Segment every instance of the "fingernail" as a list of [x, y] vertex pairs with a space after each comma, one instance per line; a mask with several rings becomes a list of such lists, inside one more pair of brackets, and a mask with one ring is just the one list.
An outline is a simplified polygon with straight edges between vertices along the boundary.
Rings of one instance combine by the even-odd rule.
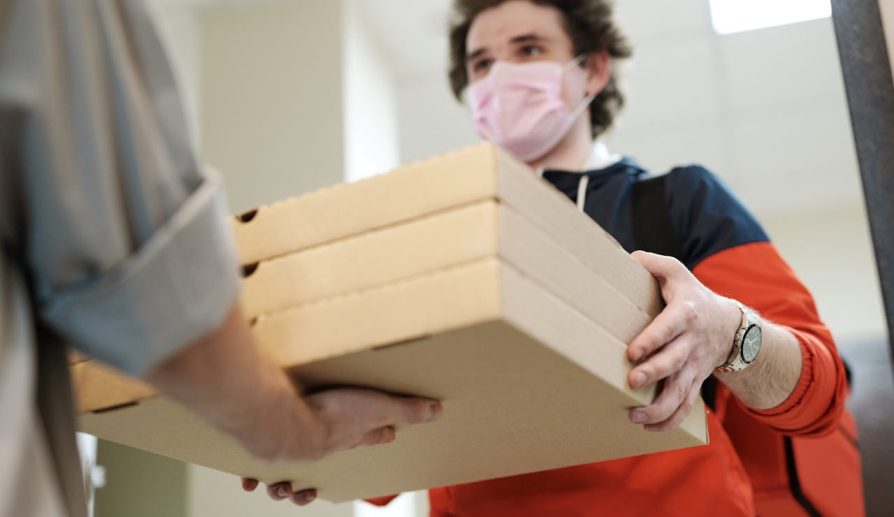
[[648, 380], [647, 376], [645, 372], [639, 371], [634, 376], [633, 388], [638, 388], [644, 385]]
[[440, 417], [442, 411], [442, 407], [440, 403], [435, 402], [429, 405], [428, 412], [426, 419], [426, 421], [432, 421]]
[[277, 495], [284, 498], [289, 496], [289, 492], [284, 488], [286, 487], [278, 487], [277, 490]]
[[309, 503], [315, 500], [317, 496], [316, 497], [316, 493], [312, 492], [308, 492], [304, 494], [304, 500], [308, 503]]
[[640, 412], [633, 412], [633, 413], [631, 417], [632, 422], [638, 424], [644, 423], [646, 420], [646, 416], [644, 413]]

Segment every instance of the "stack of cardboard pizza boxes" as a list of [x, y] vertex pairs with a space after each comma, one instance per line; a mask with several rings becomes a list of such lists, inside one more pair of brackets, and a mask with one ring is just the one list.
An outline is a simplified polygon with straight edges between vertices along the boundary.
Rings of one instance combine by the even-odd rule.
[[500, 477], [707, 443], [704, 412], [700, 405], [678, 430], [651, 434], [627, 421], [627, 408], [649, 403], [655, 389], [630, 390], [625, 346], [662, 309], [654, 279], [603, 230], [530, 169], [486, 143], [396, 169], [390, 173], [281, 201], [233, 218], [232, 225], [243, 272], [243, 306], [258, 342], [307, 389], [352, 385], [442, 399], [445, 411], [440, 421], [399, 430], [395, 443], [338, 453], [315, 463], [266, 463], [249, 457], [235, 442], [148, 387], [86, 359], [73, 364], [83, 430], [99, 437], [193, 463], [271, 483], [290, 479], [295, 487], [317, 487], [322, 498], [340, 501]]

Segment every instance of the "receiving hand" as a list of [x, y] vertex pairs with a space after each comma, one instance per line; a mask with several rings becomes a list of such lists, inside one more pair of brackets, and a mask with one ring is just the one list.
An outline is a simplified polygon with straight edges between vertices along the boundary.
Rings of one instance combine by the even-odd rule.
[[[422, 398], [391, 396], [375, 390], [352, 388], [344, 388], [326, 391], [303, 397], [317, 421], [316, 428], [321, 430], [322, 436], [312, 441], [317, 444], [316, 449], [307, 455], [309, 459], [318, 459], [331, 453], [366, 445], [373, 445], [389, 443], [395, 440], [397, 429], [402, 426], [434, 421], [440, 417], [443, 408], [439, 402]], [[302, 489], [294, 492], [289, 481], [268, 485], [268, 495], [275, 500], [290, 499], [294, 504], [305, 505], [316, 499], [316, 489]], [[246, 491], [253, 491], [259, 485], [256, 480], [243, 478], [242, 485]]]

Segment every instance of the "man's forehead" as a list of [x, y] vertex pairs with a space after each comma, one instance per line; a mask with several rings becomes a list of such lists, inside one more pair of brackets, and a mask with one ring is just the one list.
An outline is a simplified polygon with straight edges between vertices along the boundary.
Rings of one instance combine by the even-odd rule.
[[506, 45], [524, 36], [534, 36], [546, 40], [556, 40], [564, 36], [564, 29], [562, 24], [561, 15], [555, 8], [531, 4], [527, 2], [507, 2], [506, 4], [484, 11], [476, 17], [471, 26], [466, 42], [469, 53], [474, 52], [479, 49]]

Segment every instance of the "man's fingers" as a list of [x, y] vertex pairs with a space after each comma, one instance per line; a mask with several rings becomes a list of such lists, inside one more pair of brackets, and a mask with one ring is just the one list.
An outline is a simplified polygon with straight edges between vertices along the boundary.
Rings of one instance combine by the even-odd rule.
[[272, 485], [268, 485], [267, 490], [268, 496], [273, 499], [279, 501], [289, 498], [293, 492], [290, 482], [280, 482]]
[[374, 390], [358, 388], [343, 388], [318, 393], [307, 397], [308, 402], [328, 429], [324, 454], [364, 445], [374, 445], [393, 441], [396, 429], [406, 425], [433, 421], [440, 417], [442, 410], [441, 403], [435, 400], [417, 397], [394, 396]]
[[641, 251], [635, 251], [630, 255], [636, 260], [651, 274], [662, 283], [666, 279], [688, 272], [684, 265], [678, 260], [672, 257]]
[[669, 378], [665, 383], [660, 394], [652, 404], [646, 407], [631, 409], [629, 417], [632, 422], [638, 424], [657, 424], [669, 419], [689, 398], [693, 389], [694, 373], [687, 369]]
[[672, 341], [689, 328], [698, 316], [693, 305], [684, 301], [680, 301], [669, 305], [638, 335], [632, 340], [628, 347], [628, 357], [633, 361], [641, 360]]
[[367, 446], [384, 444], [393, 442], [396, 438], [396, 429], [391, 426], [381, 428], [371, 431], [365, 435], [359, 445], [367, 445]]
[[441, 416], [442, 410], [442, 406], [440, 402], [434, 401], [428, 399], [405, 397], [392, 397], [390, 401], [391, 405], [392, 403], [394, 419], [389, 425], [405, 425], [430, 422], [436, 420]]
[[647, 360], [633, 368], [628, 375], [628, 380], [632, 388], [637, 389], [678, 373], [688, 361], [692, 351], [691, 339], [686, 336], [680, 336], [670, 342]]
[[355, 401], [362, 406], [357, 408], [361, 415], [366, 415], [363, 424], [368, 431], [376, 430], [389, 426], [401, 426], [429, 422], [433, 421], [439, 418], [442, 412], [441, 402], [423, 398], [392, 396], [370, 391], [365, 394], [369, 399]]
[[700, 393], [700, 383], [693, 381], [693, 386], [685, 400], [669, 418], [656, 424], [648, 424], [643, 427], [649, 431], [666, 431], [671, 430], [677, 427], [686, 419], [693, 409], [695, 402]]
[[[273, 484], [267, 486], [267, 492], [269, 497], [277, 501], [281, 501], [287, 499], [291, 500], [295, 504], [301, 506], [311, 503], [317, 498], [317, 491], [314, 489], [305, 489], [294, 492], [292, 490], [292, 486], [290, 482], [281, 482]], [[243, 481], [253, 481], [256, 488], [258, 481], [243, 479]]]
[[306, 490], [302, 490], [294, 493], [290, 496], [290, 500], [295, 504], [299, 506], [303, 506], [308, 504], [314, 501], [317, 497], [317, 493], [315, 489], [308, 489]]
[[255, 490], [259, 484], [258, 480], [249, 478], [242, 478], [242, 487], [244, 491], [251, 492]]

